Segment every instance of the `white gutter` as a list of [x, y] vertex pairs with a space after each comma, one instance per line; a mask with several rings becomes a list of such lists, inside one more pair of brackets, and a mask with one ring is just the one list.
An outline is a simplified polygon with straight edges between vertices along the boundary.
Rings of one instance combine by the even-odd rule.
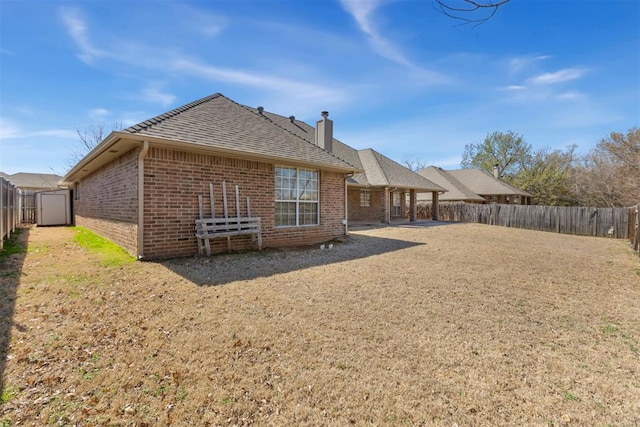
[[344, 231], [345, 236], [349, 235], [348, 234], [348, 187], [347, 180], [355, 174], [353, 173], [347, 173], [349, 174], [345, 174], [344, 185], [344, 215], [343, 224], [345, 228]]
[[142, 144], [142, 148], [138, 158], [138, 213], [137, 236], [137, 259], [143, 259], [144, 255], [143, 252], [144, 246], [144, 159], [146, 156], [149, 149], [149, 143], [146, 139]]

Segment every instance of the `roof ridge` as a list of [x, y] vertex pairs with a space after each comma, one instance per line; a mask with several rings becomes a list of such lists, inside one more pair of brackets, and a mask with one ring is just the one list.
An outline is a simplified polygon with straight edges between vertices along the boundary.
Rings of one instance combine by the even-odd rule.
[[[391, 184], [389, 178], [385, 172], [383, 167], [380, 164], [380, 162], [376, 154], [380, 154], [377, 152], [372, 148], [365, 148], [367, 149], [358, 150], [358, 152], [363, 152], [367, 151], [370, 152], [373, 157], [375, 161], [375, 165], [379, 172], [382, 176], [383, 177], [386, 184], [387, 185]], [[365, 169], [365, 174], [366, 172], [366, 167]]]
[[[254, 111], [254, 108], [246, 105], [244, 105], [232, 100], [230, 100], [251, 113], [266, 120], [273, 125], [306, 142], [322, 150], [337, 159], [357, 169], [357, 166], [353, 165], [344, 159], [341, 158], [336, 155], [332, 151], [328, 151], [321, 148], [318, 145], [280, 125], [265, 115]], [[269, 111], [263, 110], [264, 112], [287, 119], [288, 117], [275, 113]], [[300, 122], [305, 124], [315, 130], [316, 128], [301, 120], [297, 120]], [[345, 145], [347, 144], [341, 143]]]
[[158, 124], [172, 117], [174, 117], [188, 110], [218, 97], [222, 97], [228, 100], [225, 96], [218, 92], [218, 93], [213, 94], [184, 105], [146, 120], [142, 121], [123, 130], [124, 132], [135, 133], [148, 128], [151, 126]]

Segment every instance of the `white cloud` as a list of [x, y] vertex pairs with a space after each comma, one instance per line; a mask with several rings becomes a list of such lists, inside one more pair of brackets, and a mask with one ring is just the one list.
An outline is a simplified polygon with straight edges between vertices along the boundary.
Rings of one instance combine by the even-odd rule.
[[20, 132], [17, 126], [12, 123], [6, 119], [0, 117], [0, 139], [9, 139], [19, 137]]
[[112, 113], [108, 110], [103, 108], [94, 108], [89, 111], [89, 117], [93, 118], [94, 119], [101, 119], [110, 115]]
[[318, 101], [323, 100], [330, 100], [333, 105], [342, 101], [347, 97], [346, 91], [342, 90], [334, 84], [332, 85], [313, 84], [269, 75], [262, 73], [216, 67], [193, 60], [179, 58], [174, 61], [172, 68], [173, 70], [197, 76], [208, 80], [232, 83], [244, 86], [256, 87], [282, 93], [300, 99], [305, 99]]
[[65, 28], [80, 50], [78, 58], [87, 64], [92, 64], [96, 58], [104, 56], [104, 52], [92, 46], [87, 37], [87, 27], [83, 18], [78, 10], [74, 8], [65, 8], [60, 9]]
[[415, 67], [405, 56], [398, 47], [388, 40], [379, 32], [374, 23], [373, 13], [380, 7], [390, 1], [374, 0], [340, 0], [341, 5], [355, 20], [359, 28], [367, 37], [375, 52], [381, 56], [401, 65], [411, 67]]
[[508, 60], [508, 68], [509, 72], [514, 73], [519, 73], [530, 68], [536, 63], [551, 58], [551, 56], [547, 55], [527, 55], [523, 56], [514, 57]]
[[528, 80], [530, 83], [537, 84], [553, 84], [579, 79], [586, 73], [587, 69], [573, 68], [567, 68], [554, 72], [541, 74], [537, 76], [533, 77]]
[[183, 3], [172, 4], [177, 20], [180, 21], [189, 23], [188, 28], [208, 38], [217, 36], [226, 28], [228, 19], [221, 15], [212, 13]]
[[[316, 82], [310, 83], [294, 78], [286, 78], [286, 72], [276, 75], [258, 71], [218, 67], [207, 63], [199, 59], [169, 50], [162, 50], [151, 48], [143, 43], [124, 40], [118, 40], [117, 50], [108, 45], [96, 47], [88, 43], [88, 30], [78, 11], [74, 9], [63, 9], [63, 17], [68, 31], [81, 52], [80, 57], [88, 63], [95, 58], [99, 57], [135, 68], [143, 68], [164, 73], [173, 77], [179, 74], [201, 78], [209, 81], [229, 83], [240, 86], [262, 89], [287, 97], [289, 101], [323, 103], [327, 105], [342, 105], [349, 97], [349, 88], [340, 87], [334, 82], [325, 84]], [[133, 98], [168, 106], [175, 101], [176, 96], [163, 90], [160, 84], [150, 83]], [[145, 61], [139, 60], [144, 53]]]
[[587, 96], [583, 93], [572, 91], [568, 92], [560, 93], [556, 95], [556, 99], [561, 100], [572, 100], [585, 99]]
[[359, 29], [366, 35], [369, 43], [375, 52], [380, 56], [409, 69], [411, 82], [416, 85], [427, 85], [449, 83], [451, 78], [435, 71], [420, 66], [409, 60], [398, 46], [384, 36], [377, 27], [375, 21], [374, 13], [381, 7], [397, 0], [340, 0], [343, 9], [353, 17], [357, 24]]
[[21, 129], [18, 125], [4, 118], [0, 118], [0, 140], [19, 139], [38, 137], [69, 138], [76, 138], [77, 134], [75, 130], [63, 129], [49, 129], [25, 131]]
[[141, 90], [140, 94], [135, 98], [145, 101], [149, 102], [158, 103], [164, 107], [171, 105], [175, 101], [176, 97], [175, 95], [163, 92], [158, 85], [152, 85]]

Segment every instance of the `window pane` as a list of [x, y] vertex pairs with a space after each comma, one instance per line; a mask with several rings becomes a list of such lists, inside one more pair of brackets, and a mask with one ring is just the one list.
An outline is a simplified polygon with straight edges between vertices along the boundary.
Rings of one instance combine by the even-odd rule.
[[299, 200], [318, 200], [318, 172], [310, 170], [300, 170], [299, 187]]
[[318, 225], [318, 204], [314, 202], [306, 203], [300, 203], [299, 206], [300, 213], [299, 214], [299, 225]]
[[296, 226], [296, 215], [295, 202], [276, 202], [275, 225], [278, 226]]

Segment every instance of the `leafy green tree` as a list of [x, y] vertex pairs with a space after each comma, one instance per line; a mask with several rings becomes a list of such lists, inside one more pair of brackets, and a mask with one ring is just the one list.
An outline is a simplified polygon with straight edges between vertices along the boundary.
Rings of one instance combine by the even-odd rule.
[[536, 204], [554, 206], [569, 206], [577, 204], [577, 198], [575, 192], [574, 178], [575, 166], [577, 159], [575, 153], [576, 145], [568, 146], [567, 151], [544, 148], [537, 151], [524, 162], [520, 171], [510, 180], [511, 184], [532, 194]]
[[524, 137], [511, 131], [503, 132], [496, 131], [488, 134], [482, 143], [471, 144], [467, 144], [464, 151], [461, 164], [463, 168], [477, 168], [492, 173], [495, 165], [499, 167], [499, 177], [508, 181], [512, 178], [519, 174], [525, 164], [530, 161], [532, 154], [531, 145], [525, 142]]

